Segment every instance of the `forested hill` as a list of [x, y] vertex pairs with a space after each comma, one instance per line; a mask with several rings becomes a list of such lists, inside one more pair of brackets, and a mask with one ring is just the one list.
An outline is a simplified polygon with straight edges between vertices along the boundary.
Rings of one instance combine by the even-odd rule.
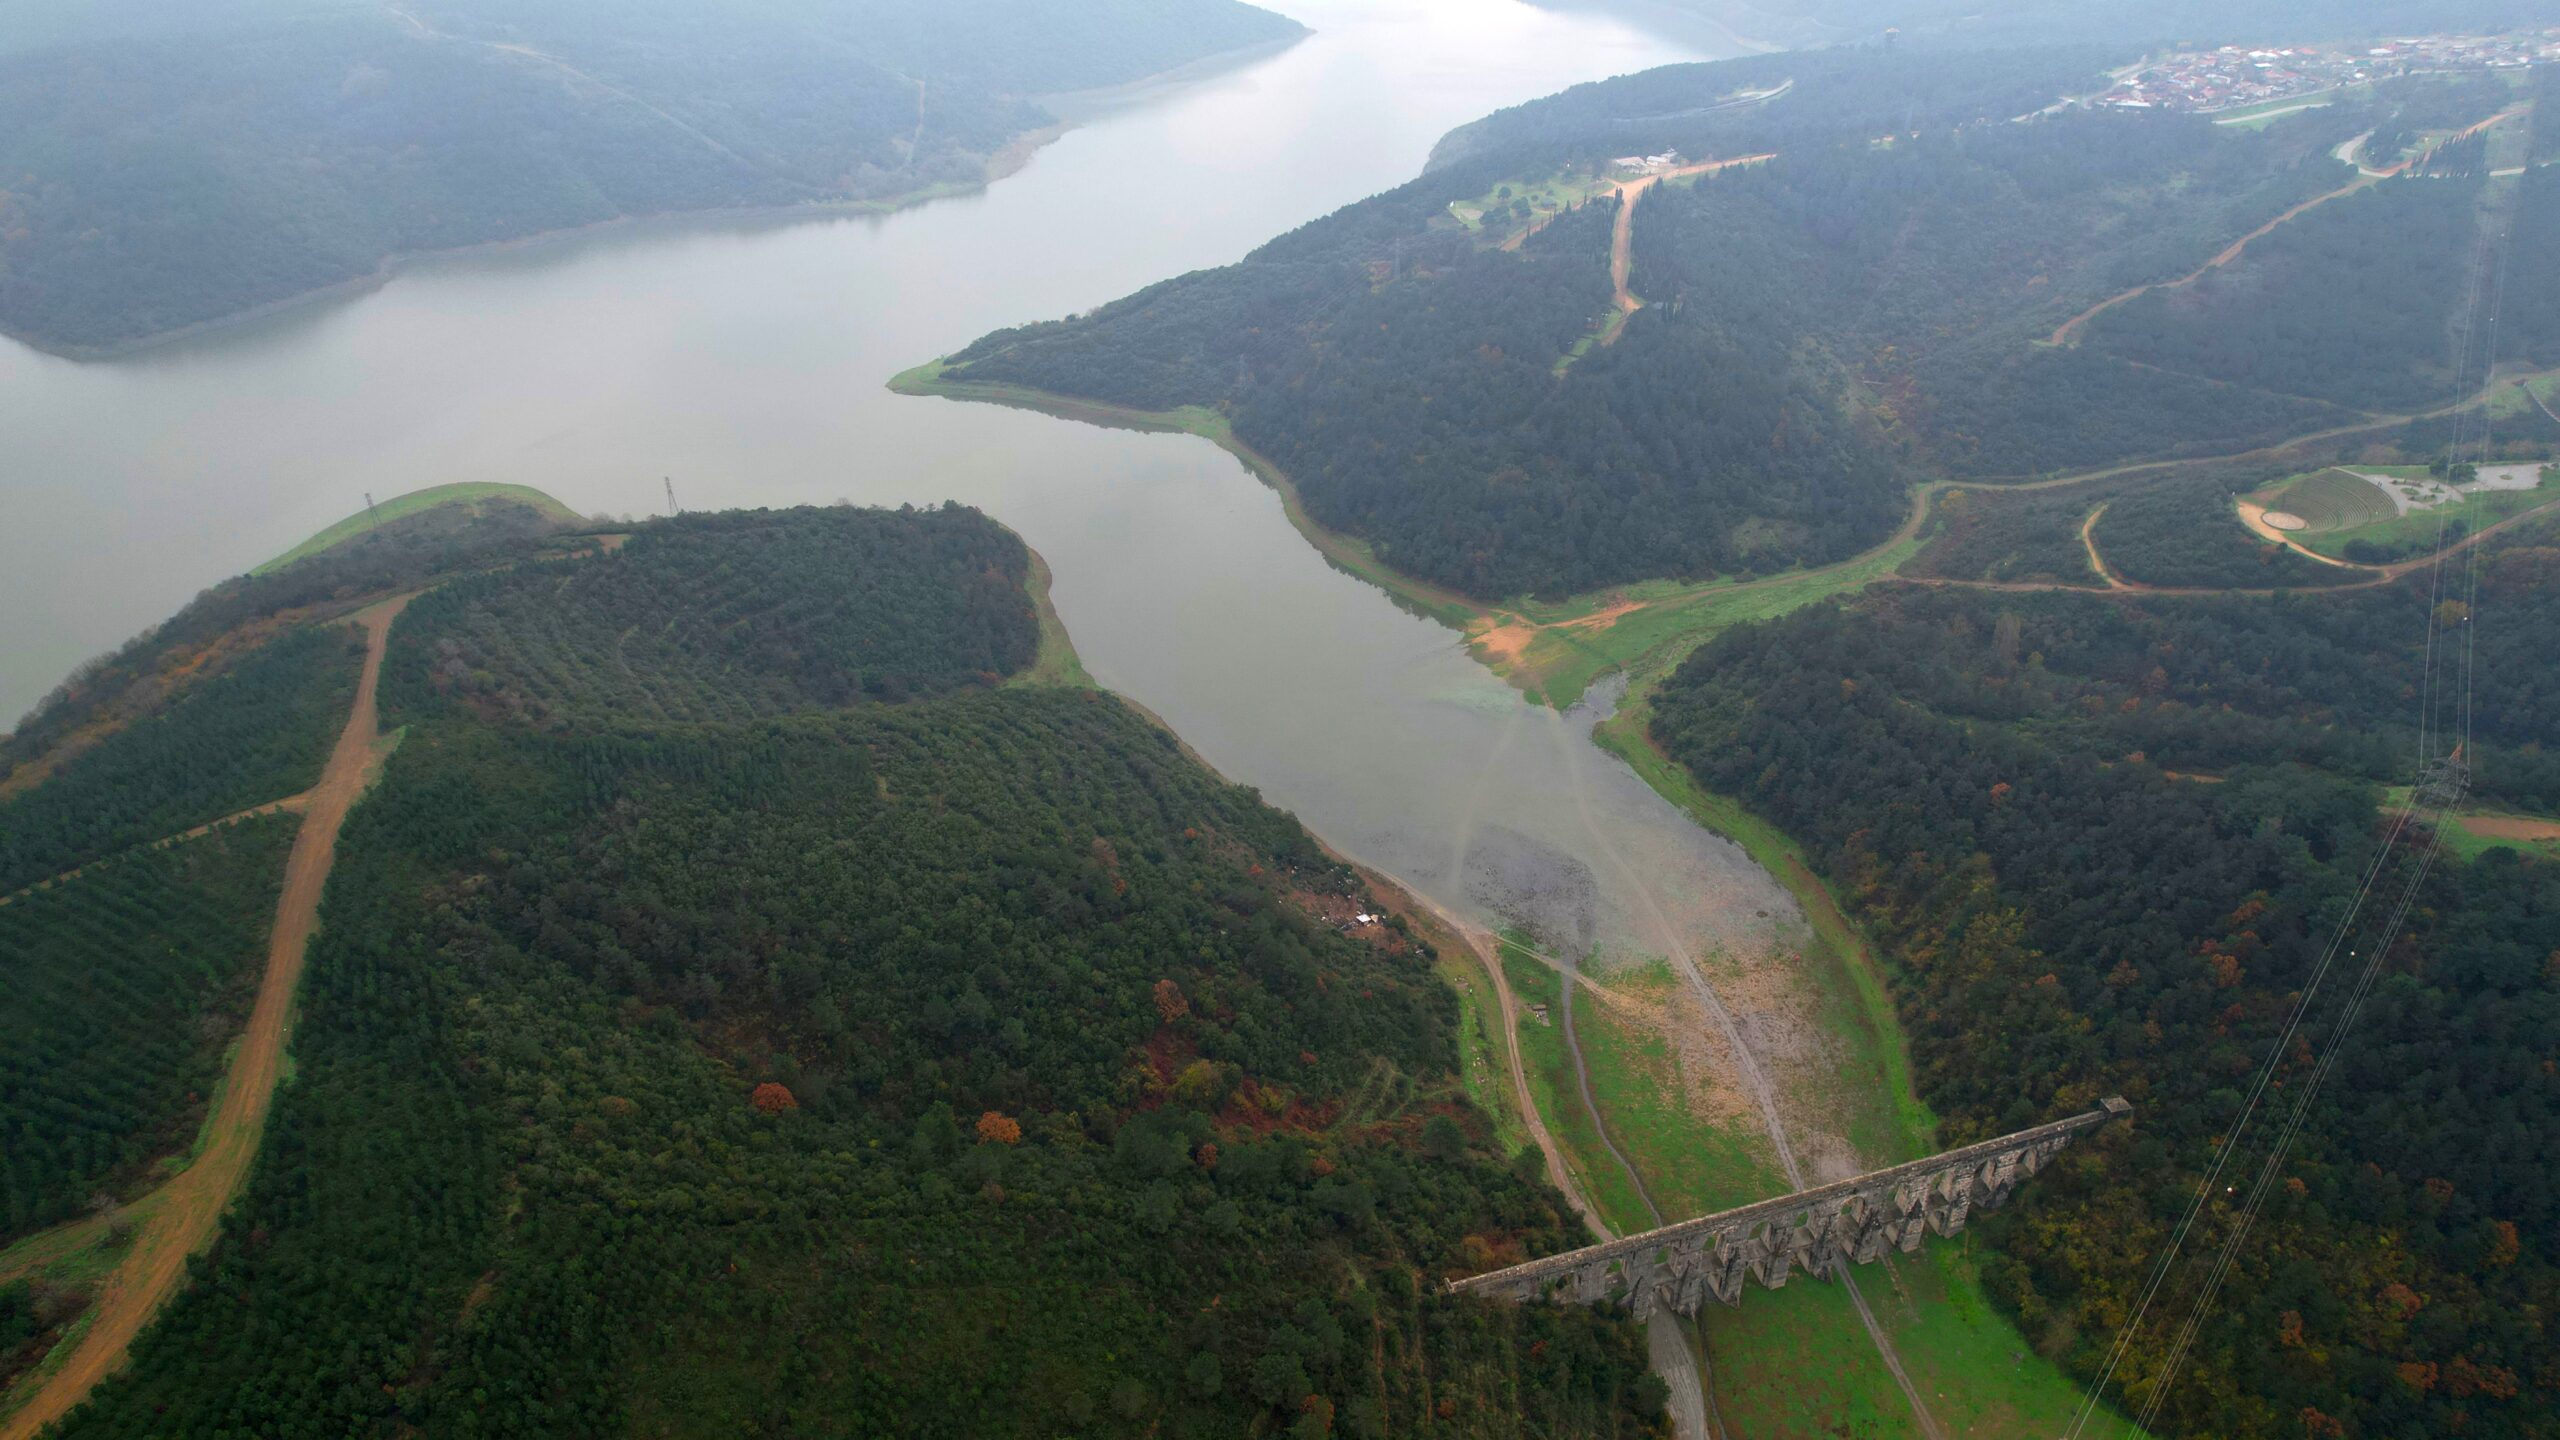
[[[2471, 626], [2477, 645], [2475, 771], [2489, 807], [2553, 814], [2560, 790], [2546, 752], [2560, 737], [2550, 690], [2557, 534], [2548, 528], [2492, 542], [2475, 603], [2437, 608], [2426, 578], [2350, 596], [2147, 600], [1894, 588], [1726, 634], [1697, 652], [1654, 698], [1653, 736], [1708, 788], [1735, 796], [1794, 836], [1895, 966], [1920, 1091], [1958, 1142], [2120, 1091], [2141, 1117], [2100, 1165], [2047, 1177], [1983, 1229], [1995, 1253], [1985, 1281], [2028, 1338], [2084, 1379], [2094, 1374], [2145, 1273], [2240, 1111], [2241, 1096], [2388, 831], [2383, 784], [2406, 779], [2430, 634]], [[2385, 1435], [2548, 1436], [2560, 1403], [2560, 1090], [2549, 1049], [2560, 1020], [2560, 866], [2499, 848], [2473, 860], [2451, 836], [2344, 1042], [2333, 1039], [2344, 972], [2319, 993], [2304, 1039], [2340, 1052], [2154, 1433], [2256, 1440]], [[2195, 1287], [2181, 1269], [2120, 1376], [2140, 1405]], [[2310, 1078], [2310, 1049], [2289, 1053], [2270, 1101], [2284, 1113]], [[2376, 904], [2409, 881], [2414, 847], [2383, 867]], [[2267, 1154], [2262, 1125], [2234, 1162], [2252, 1178]], [[2194, 1251], [2220, 1244], [2231, 1215], [2218, 1207]], [[2377, 938], [2367, 925], [2345, 943], [2368, 957]]]
[[[2364, 180], [2334, 152], [2371, 129], [2376, 169], [2401, 165], [2404, 145], [2508, 112], [2523, 96], [2500, 78], [2410, 80], [2250, 129], [2179, 115], [2050, 108], [2064, 94], [2090, 92], [2111, 52], [2081, 49], [1945, 53], [1876, 47], [1667, 68], [1567, 91], [1454, 132], [1423, 178], [1273, 240], [1233, 266], [1175, 278], [1071, 320], [994, 333], [953, 355], [944, 379], [1006, 383], [1148, 409], [1212, 405], [1294, 481], [1317, 521], [1367, 538], [1398, 569], [1487, 598], [1575, 591], [1655, 576], [1747, 574], [1838, 559], [1881, 540], [1906, 513], [1904, 482], [1932, 475], [2005, 477], [2223, 451], [2455, 399], [2471, 264], [2517, 181], [2486, 181], [2486, 150], [2453, 148], [2409, 178]], [[1664, 154], [1731, 167], [1650, 182], [1628, 228], [1630, 316], [1614, 296], [1610, 266], [1622, 156]], [[2359, 191], [2304, 210], [2203, 279], [2080, 317], [2140, 286], [2179, 281], [2294, 207], [2358, 184]], [[2554, 239], [2544, 207], [2524, 206], [2512, 253], [2545, 255]], [[2500, 343], [2532, 353], [2515, 326]]]
[[979, 684], [1018, 653], [1027, 553], [975, 512], [802, 511], [661, 521], [615, 552], [524, 566], [412, 603], [394, 633], [383, 688], [404, 740], [345, 834], [303, 996], [294, 1082], [280, 1097], [258, 1170], [194, 1284], [62, 1436], [643, 1435], [1658, 1436], [1662, 1396], [1632, 1326], [1579, 1309], [1460, 1303], [1438, 1286], [1446, 1275], [1581, 1242], [1563, 1200], [1499, 1147], [1454, 1075], [1456, 1002], [1402, 926], [1351, 924], [1369, 897], [1295, 822], [1209, 772], [1125, 704], [1086, 688]]
[[891, 200], [984, 182], [1005, 147], [1053, 123], [1035, 96], [1126, 83], [1223, 52], [1278, 43], [1302, 32], [1292, 20], [1234, 0], [839, 0], [819, 7], [747, 0], [414, 0], [396, 7], [348, 0], [19, 0], [0, 8], [0, 330], [68, 351], [113, 347], [374, 274], [387, 257], [502, 240], [623, 217], [732, 207]]

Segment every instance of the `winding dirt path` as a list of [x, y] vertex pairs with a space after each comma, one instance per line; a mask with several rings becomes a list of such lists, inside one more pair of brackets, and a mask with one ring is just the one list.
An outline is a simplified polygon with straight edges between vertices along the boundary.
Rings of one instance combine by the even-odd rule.
[[411, 597], [405, 595], [374, 604], [351, 618], [367, 632], [367, 655], [353, 705], [319, 782], [311, 791], [286, 866], [283, 886], [270, 936], [267, 967], [252, 1012], [205, 1130], [197, 1160], [156, 1192], [154, 1206], [92, 1308], [88, 1327], [65, 1362], [45, 1378], [0, 1429], [0, 1440], [28, 1440], [83, 1400], [99, 1382], [122, 1365], [132, 1342], [185, 1280], [187, 1260], [212, 1240], [224, 1210], [242, 1187], [258, 1148], [281, 1070], [295, 997], [342, 824], [365, 788], [378, 735], [377, 684], [391, 623]]
[[2173, 281], [2136, 287], [2100, 302], [2061, 324], [2047, 340], [2057, 346], [2073, 344], [2077, 333], [2099, 314], [2133, 300], [2153, 289], [2180, 289], [2239, 258], [2251, 243], [2312, 209], [2423, 165], [2442, 147], [2470, 137], [2524, 113], [2528, 107], [2517, 107], [2487, 118], [2449, 136], [2417, 155], [2377, 171], [2359, 166], [2358, 178], [2343, 186], [2297, 204], [2231, 244], [2193, 272]]
[[1518, 1041], [1519, 1009], [1501, 964], [1499, 942], [1489, 931], [1415, 893], [1414, 900], [1468, 945], [1492, 986], [1500, 1024], [1507, 1039], [1505, 1051], [1514, 1097], [1522, 1122], [1543, 1154], [1549, 1181], [1565, 1196], [1594, 1234], [1606, 1241], [1616, 1235], [1571, 1174], [1560, 1146], [1548, 1128], [1530, 1090]]
[[2078, 332], [2099, 315], [2138, 298], [2156, 288], [2166, 290], [2183, 288], [2238, 259], [2253, 242], [2312, 209], [2371, 186], [2391, 172], [2365, 173], [2343, 186], [2297, 204], [2236, 241], [2190, 273], [2172, 281], [2137, 286], [2089, 307], [2060, 325], [2047, 340], [2049, 345], [2062, 346], [2074, 343]]
[[2079, 530], [2079, 537], [2092, 570], [2104, 581], [2107, 588], [2113, 590], [2131, 588], [2106, 563], [2097, 546], [2094, 537], [2094, 528], [2107, 508], [2107, 502], [2102, 502], [2086, 516]]
[[[1888, 578], [1907, 584], [2026, 593], [2060, 591], [2089, 595], [2134, 596], [2266, 596], [2281, 587], [2182, 587], [2155, 585], [2124, 578], [2105, 564], [2092, 533], [2099, 514], [2093, 513], [2083, 526], [2081, 536], [2092, 563], [2109, 585], [2105, 591], [2050, 581], [1998, 581], [1896, 574]], [[2295, 592], [2326, 594], [2382, 587], [2487, 540], [2509, 528], [2560, 509], [2560, 498], [2484, 527], [2437, 550], [2384, 566], [2367, 566], [2323, 556], [2295, 545], [2283, 532], [2251, 525], [2253, 532], [2278, 540], [2321, 563], [2364, 573], [2367, 578]]]

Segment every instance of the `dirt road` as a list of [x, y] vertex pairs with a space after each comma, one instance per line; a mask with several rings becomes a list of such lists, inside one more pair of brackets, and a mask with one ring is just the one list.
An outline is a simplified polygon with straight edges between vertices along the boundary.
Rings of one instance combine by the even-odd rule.
[[2240, 258], [2249, 244], [2313, 209], [2425, 164], [2444, 145], [2470, 137], [2525, 112], [2521, 107], [2485, 119], [2449, 136], [2421, 154], [2381, 170], [2361, 169], [2356, 180], [2296, 205], [2231, 244], [2193, 272], [2157, 286], [2138, 286], [2097, 304], [2066, 321], [2052, 333], [2047, 343], [2058, 346], [2073, 343], [2075, 336], [2091, 320], [2107, 310], [2132, 301], [2153, 288], [2177, 290]]
[[1637, 203], [1645, 192], [1664, 179], [1714, 173], [1728, 168], [1759, 163], [1774, 158], [1775, 151], [1722, 160], [1700, 162], [1672, 168], [1623, 183], [1617, 189], [1619, 204], [1613, 225], [1611, 276], [1617, 312], [1603, 331], [1600, 344], [1612, 344], [1623, 329], [1626, 319], [1645, 303], [1630, 290], [1632, 219]]
[[267, 969], [195, 1162], [161, 1189], [121, 1263], [105, 1283], [75, 1350], [0, 1428], [0, 1440], [27, 1440], [85, 1398], [100, 1381], [122, 1365], [133, 1341], [184, 1281], [187, 1259], [209, 1243], [227, 1206], [240, 1189], [256, 1154], [281, 1069], [295, 997], [342, 823], [363, 791], [378, 731], [376, 690], [390, 625], [410, 596], [377, 603], [351, 618], [367, 632], [367, 654], [355, 701], [318, 784], [308, 795], [302, 823], [287, 861], [284, 883], [270, 937]]

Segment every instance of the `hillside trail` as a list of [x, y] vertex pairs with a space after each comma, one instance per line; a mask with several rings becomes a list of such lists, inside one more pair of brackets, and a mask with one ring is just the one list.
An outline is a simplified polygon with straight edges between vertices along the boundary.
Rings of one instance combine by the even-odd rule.
[[2084, 519], [2079, 531], [2079, 537], [2092, 570], [2104, 581], [2108, 589], [2113, 590], [2128, 588], [2126, 583], [2107, 565], [2094, 540], [2094, 528], [2107, 508], [2107, 502], [2101, 502]]
[[1611, 275], [1616, 313], [1603, 332], [1599, 344], [1612, 345], [1623, 331], [1627, 319], [1645, 303], [1629, 289], [1632, 260], [1632, 220], [1637, 204], [1645, 193], [1663, 180], [1715, 173], [1733, 167], [1760, 163], [1775, 158], [1776, 151], [1675, 166], [1620, 184], [1615, 191], [1619, 203], [1612, 227]]
[[295, 998], [342, 824], [366, 786], [379, 730], [376, 692], [390, 627], [411, 596], [402, 595], [372, 605], [350, 618], [366, 632], [367, 651], [354, 702], [318, 784], [310, 792], [290, 855], [270, 937], [266, 972], [204, 1132], [199, 1157], [155, 1194], [155, 1203], [91, 1309], [88, 1326], [65, 1363], [44, 1378], [0, 1428], [0, 1440], [28, 1440], [74, 1407], [124, 1362], [132, 1342], [185, 1280], [188, 1259], [209, 1244], [229, 1203], [237, 1195], [256, 1156], [282, 1067]]
[[63, 885], [130, 854], [169, 848], [239, 822], [281, 812], [300, 813], [309, 805], [311, 793], [307, 791], [245, 809], [164, 837], [134, 846], [118, 854], [90, 862], [0, 896], [0, 906], [5, 906], [28, 896]]
[[[1690, 600], [1711, 590], [1720, 596], [1801, 584], [1827, 575], [1849, 573], [1920, 536], [1939, 497], [1954, 490], [2001, 494], [2050, 491], [2151, 471], [2168, 471], [2209, 461], [2235, 461], [2274, 457], [2299, 446], [2402, 426], [2455, 413], [2484, 399], [2497, 382], [2495, 378], [2481, 389], [2425, 410], [2364, 418], [2237, 451], [2169, 460], [2138, 460], [2030, 480], [1944, 479], [1916, 483], [1903, 521], [1890, 535], [1849, 558], [1807, 570], [1785, 571], [1747, 581], [1709, 582], [1614, 607], [1604, 623], [1592, 615], [1542, 622], [1510, 609], [1483, 606], [1485, 616], [1518, 632], [1509, 637], [1515, 654], [1545, 629], [1602, 628], [1642, 612]], [[2255, 595], [2272, 593], [2267, 589], [2153, 586], [2111, 574], [2108, 590], [2049, 582], [2003, 582], [1908, 575], [1896, 568], [1873, 581], [2028, 592], [2059, 590], [2088, 594]], [[2349, 590], [2383, 585], [2432, 558], [2375, 569], [2315, 555], [2322, 563], [2375, 571], [2375, 578], [2322, 589]], [[2475, 544], [2500, 529], [2543, 513], [2543, 507], [2511, 517], [2458, 543]], [[2094, 534], [2083, 537], [2094, 551]]]
[[[1501, 942], [1488, 930], [1417, 894], [1412, 897], [1472, 949], [1493, 987], [1497, 1022], [1510, 1040], [1505, 1049], [1516, 1111], [1542, 1154], [1548, 1182], [1567, 1198], [1597, 1240], [1604, 1242], [1618, 1237], [1574, 1179], [1558, 1144], [1535, 1103], [1527, 1081], [1518, 1038], [1520, 1014], [1501, 962]], [[1647, 1324], [1649, 1366], [1667, 1387], [1674, 1440], [1726, 1440], [1709, 1391], [1709, 1385], [1682, 1321], [1667, 1311], [1654, 1316]], [[1587, 1072], [1578, 1044], [1566, 1045], [1589, 1106]], [[1589, 989], [1597, 986], [1553, 957], [1538, 957], [1566, 976], [1568, 991], [1577, 979]], [[1643, 1193], [1634, 1171], [1611, 1144], [1611, 1152]]]
[[[1593, 843], [1594, 853], [1616, 870], [1639, 904], [1642, 920], [1690, 993], [1710, 1015], [1725, 1043], [1735, 1074], [1759, 1112], [1762, 1125], [1790, 1188], [1800, 1193], [1809, 1185], [1780, 1108], [1775, 1087], [1734, 1014], [1704, 972], [1653, 889], [1627, 859], [1592, 810], [1582, 751], [1590, 747], [1576, 742], [1560, 713], [1546, 711], [1583, 824]], [[1898, 1385], [1925, 1440], [1947, 1440], [1844, 1261], [1833, 1267], [1886, 1369]], [[1659, 1225], [1662, 1217], [1647, 1199]], [[1598, 1115], [1586, 1092], [1585, 1103]]]
[[[1892, 582], [1940, 588], [1967, 588], [2009, 593], [2063, 592], [2114, 597], [2195, 597], [2266, 596], [2277, 592], [2272, 587], [2204, 587], [2155, 585], [2126, 578], [2106, 566], [2092, 534], [2099, 514], [2093, 513], [2083, 525], [2081, 535], [2092, 563], [2108, 586], [2104, 589], [2055, 581], [2001, 581], [1895, 574], [1887, 578]], [[2455, 554], [2482, 543], [2515, 526], [2560, 510], [2558, 499], [2497, 522], [2420, 557], [2381, 566], [2360, 565], [2302, 550], [2303, 554], [2326, 565], [2363, 572], [2367, 578], [2292, 593], [2333, 594], [2383, 587], [2437, 562], [2439, 555]], [[2262, 532], [2281, 538], [2283, 532]], [[2288, 539], [2288, 547], [2301, 550]]]
[[2097, 315], [2133, 300], [2154, 289], [2181, 289], [2240, 258], [2250, 244], [2309, 211], [2424, 165], [2444, 146], [2466, 139], [2527, 111], [2524, 106], [2496, 114], [2444, 138], [2420, 153], [2379, 171], [2359, 167], [2359, 175], [2350, 183], [2297, 204], [2237, 240], [2189, 274], [2172, 281], [2138, 286], [2102, 301], [2066, 321], [2050, 335], [2047, 344], [2058, 346], [2072, 344], [2077, 333]]

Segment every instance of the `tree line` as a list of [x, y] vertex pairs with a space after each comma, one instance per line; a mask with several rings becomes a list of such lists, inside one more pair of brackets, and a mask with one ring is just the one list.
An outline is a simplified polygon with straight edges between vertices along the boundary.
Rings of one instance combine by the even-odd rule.
[[[2414, 585], [2349, 597], [2138, 601], [1896, 588], [1725, 634], [1688, 661], [1655, 699], [1654, 736], [1707, 787], [1739, 797], [1791, 833], [1890, 959], [1920, 1088], [1953, 1141], [1981, 1138], [2121, 1091], [2137, 1102], [2137, 1123], [1988, 1223], [1987, 1286], [2031, 1341], [2082, 1376], [2093, 1375], [2146, 1270], [2239, 1109], [2240, 1095], [2387, 832], [2381, 786], [2408, 780], [2429, 633], [2463, 623]], [[2547, 1435], [2556, 1353], [2544, 1317], [2560, 1287], [2560, 1211], [2546, 1161], [2560, 1102], [2541, 1040], [2560, 1015], [2560, 870], [2499, 850], [2472, 864], [2439, 859], [2354, 1031], [2338, 1040], [2333, 984], [2305, 1038], [2343, 1053], [2163, 1412], [2170, 1433]], [[2539, 757], [2560, 717], [2545, 701], [2548, 547], [2502, 546], [2480, 591], [2476, 762], [2484, 791], [2544, 807], [2560, 799]], [[2158, 1380], [2167, 1331], [2151, 1327], [2119, 1378], [2138, 1402]], [[2280, 1108], [2308, 1076], [2307, 1048], [2282, 1057]], [[2413, 849], [2383, 866], [2380, 894], [2410, 879]], [[2193, 1276], [2183, 1271], [2165, 1302], [2179, 1315]]]

